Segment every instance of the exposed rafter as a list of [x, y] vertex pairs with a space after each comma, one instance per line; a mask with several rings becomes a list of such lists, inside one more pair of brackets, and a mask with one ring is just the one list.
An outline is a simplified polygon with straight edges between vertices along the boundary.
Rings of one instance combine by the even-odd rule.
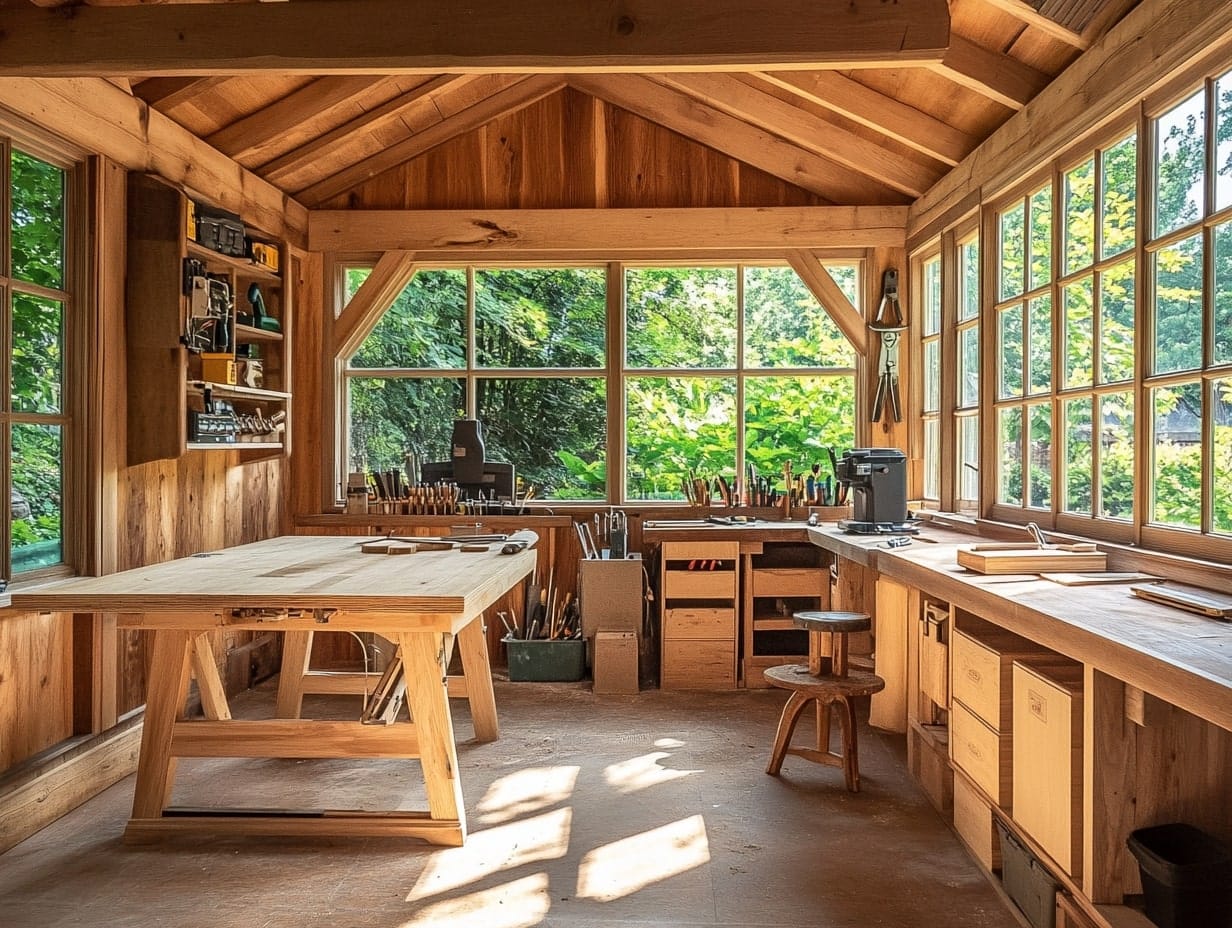
[[501, 0], [470, 0], [464, 10], [448, 4], [408, 4], [401, 0], [315, 0], [311, 3], [156, 4], [107, 8], [76, 6], [71, 16], [26, 3], [6, 10], [0, 41], [0, 76], [121, 76], [275, 72], [283, 74], [600, 71], [649, 71], [681, 68], [729, 70], [848, 67], [854, 64], [919, 65], [940, 60], [950, 38], [947, 0], [914, 0], [910, 3], [853, 3], [848, 0], [794, 0], [765, 6], [741, 0], [625, 0], [617, 7], [608, 0], [523, 0], [515, 5]]
[[884, 134], [903, 144], [951, 166], [960, 162], [978, 143], [974, 137], [934, 117], [836, 72], [761, 72], [752, 76], [794, 93], [807, 100]]
[[940, 64], [929, 65], [932, 70], [1011, 109], [1020, 110], [1043, 89], [1050, 80], [1049, 76], [1008, 55], [1000, 54], [959, 36], [953, 34], [950, 47]]
[[856, 171], [800, 147], [679, 91], [645, 77], [630, 75], [574, 75], [569, 82], [576, 88], [681, 134], [713, 149], [809, 191], [831, 202], [853, 202], [867, 204], [903, 202], [906, 197]]
[[333, 351], [337, 357], [348, 357], [356, 351], [384, 313], [414, 276], [417, 267], [415, 253], [400, 250], [384, 253], [333, 324]]
[[1085, 50], [1089, 45], [1089, 41], [1064, 25], [1040, 13], [1035, 6], [1023, 0], [982, 0], [990, 5], [1009, 14], [1024, 23], [1045, 33], [1051, 37], [1080, 50]]
[[738, 119], [771, 132], [804, 149], [836, 162], [914, 198], [918, 197], [940, 178], [942, 170], [905, 158], [839, 126], [825, 121], [744, 81], [740, 76], [725, 74], [665, 74], [654, 79], [666, 86], [674, 87]]
[[165, 113], [203, 93], [220, 85], [231, 79], [227, 77], [174, 77], [162, 78], [156, 77], [143, 80], [133, 86], [133, 95], [141, 99]]
[[810, 253], [798, 250], [789, 252], [786, 256], [788, 262], [843, 333], [859, 355], [868, 356], [868, 335], [864, 319], [834, 280], [827, 269]]

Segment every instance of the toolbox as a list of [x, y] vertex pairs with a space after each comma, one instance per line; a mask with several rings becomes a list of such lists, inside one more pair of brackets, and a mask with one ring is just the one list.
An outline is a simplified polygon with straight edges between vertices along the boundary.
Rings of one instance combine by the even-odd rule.
[[193, 207], [195, 218], [195, 240], [204, 247], [232, 257], [246, 257], [246, 249], [244, 228], [239, 215], [197, 202]]

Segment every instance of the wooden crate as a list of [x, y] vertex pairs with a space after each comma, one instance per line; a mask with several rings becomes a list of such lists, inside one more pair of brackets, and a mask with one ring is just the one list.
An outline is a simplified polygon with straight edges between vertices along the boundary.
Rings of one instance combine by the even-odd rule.
[[991, 803], [979, 789], [962, 773], [956, 773], [953, 778], [953, 825], [960, 838], [974, 857], [990, 872], [999, 869], [1001, 865], [1000, 844], [996, 831]]
[[1082, 706], [1082, 665], [1046, 665], [1016, 659], [1013, 665], [1013, 818], [1058, 865], [1075, 880], [1081, 876], [1082, 848], [1083, 721]]
[[954, 629], [951, 639], [952, 697], [995, 730], [1004, 734], [1012, 730], [1012, 663], [1016, 659], [1045, 653], [1041, 647], [1011, 633], [990, 627], [987, 631], [976, 633], [959, 628]]
[[1012, 801], [1012, 784], [1013, 768], [1011, 754], [1011, 737], [993, 729], [955, 700], [951, 705], [950, 720], [951, 735], [950, 740], [951, 757], [955, 766], [969, 776], [974, 783], [1003, 808], [1009, 808]]

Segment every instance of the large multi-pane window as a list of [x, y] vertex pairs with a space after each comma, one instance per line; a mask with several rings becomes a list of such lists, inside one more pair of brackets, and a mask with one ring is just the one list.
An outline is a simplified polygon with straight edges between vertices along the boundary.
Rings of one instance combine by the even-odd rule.
[[4, 578], [60, 564], [64, 559], [63, 519], [65, 490], [65, 454], [69, 420], [66, 405], [66, 328], [71, 304], [67, 224], [68, 195], [67, 170], [0, 139], [0, 166], [4, 180], [0, 203], [8, 233], [0, 237], [8, 245], [0, 251], [0, 306], [3, 310], [8, 366], [0, 406], [1, 440], [5, 449], [3, 471], [10, 489], [10, 518], [5, 522], [6, 538], [3, 571]]
[[942, 442], [941, 435], [941, 355], [942, 305], [941, 272], [942, 262], [941, 255], [937, 253], [925, 257], [921, 263], [918, 281], [919, 295], [922, 377], [922, 395], [921, 402], [923, 475], [922, 499], [927, 503], [940, 504]]
[[[487, 459], [511, 462], [542, 499], [683, 499], [686, 479], [724, 475], [730, 482], [750, 464], [761, 473], [776, 474], [788, 460], [797, 474], [824, 463], [826, 446], [852, 447], [855, 433], [855, 357], [851, 346], [794, 271], [785, 266], [753, 265], [635, 267], [421, 268], [344, 365], [345, 461], [350, 470], [402, 469], [409, 461], [448, 460], [452, 421], [461, 416], [476, 416], [483, 424]], [[858, 305], [858, 263], [827, 264], [828, 271], [853, 304]], [[623, 355], [607, 341], [611, 287], [621, 289]], [[623, 433], [620, 461], [624, 486], [608, 486], [610, 435]], [[347, 298], [358, 291], [369, 269], [350, 266], [344, 273]], [[623, 423], [608, 422], [612, 408], [623, 414]]]
[[1147, 319], [1145, 415], [1149, 434], [1145, 523], [1232, 536], [1232, 175], [1232, 72], [1227, 73], [1184, 97], [1150, 121], [1151, 207], [1146, 255]]

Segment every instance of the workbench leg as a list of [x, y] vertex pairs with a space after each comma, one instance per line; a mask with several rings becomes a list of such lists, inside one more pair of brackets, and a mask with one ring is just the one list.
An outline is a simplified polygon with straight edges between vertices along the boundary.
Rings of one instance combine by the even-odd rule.
[[138, 764], [132, 819], [159, 819], [169, 800], [174, 779], [176, 760], [171, 754], [173, 731], [176, 722], [184, 717], [184, 707], [189, 682], [190, 654], [193, 644], [193, 632], [179, 629], [154, 630], [141, 749]]
[[284, 634], [281, 668], [275, 713], [275, 717], [287, 719], [299, 718], [302, 710], [303, 678], [308, 673], [314, 631], [289, 631]]
[[458, 825], [457, 844], [461, 844], [465, 837], [465, 814], [457, 765], [456, 750], [446, 684], [448, 640], [451, 636], [439, 634], [407, 633], [400, 635], [400, 646], [405, 668], [406, 699], [418, 738], [420, 760], [425, 780], [430, 818], [436, 821], [456, 821]]
[[478, 742], [489, 742], [499, 739], [499, 728], [486, 639], [482, 617], [478, 616], [459, 631], [457, 641], [467, 685], [467, 691], [475, 737]]
[[213, 651], [213, 632], [206, 631], [195, 636], [192, 649], [192, 668], [198, 684], [198, 689], [205, 717], [209, 720], [228, 720], [232, 718], [230, 713], [224, 685], [219, 674]]

